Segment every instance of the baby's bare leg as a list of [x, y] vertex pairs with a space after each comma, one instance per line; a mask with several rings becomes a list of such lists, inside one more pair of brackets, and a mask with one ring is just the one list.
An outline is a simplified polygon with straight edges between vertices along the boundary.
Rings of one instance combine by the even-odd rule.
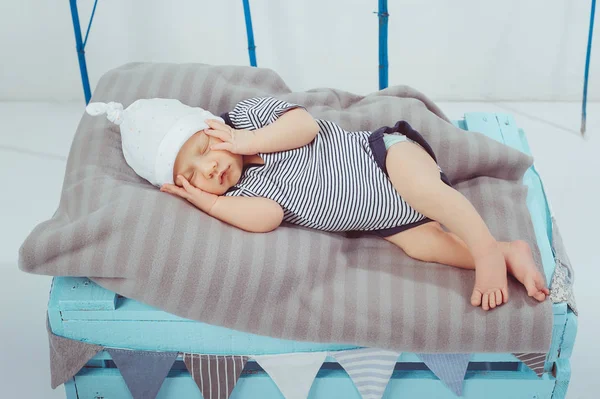
[[415, 259], [428, 262], [433, 262], [466, 269], [475, 269], [475, 264], [472, 257], [465, 244], [456, 236], [443, 230], [438, 222], [430, 222], [384, 238], [399, 247], [409, 256]]
[[[431, 222], [384, 238], [398, 246], [412, 258], [428, 262], [433, 262], [466, 269], [475, 269], [475, 263], [466, 245], [459, 237], [452, 233], [444, 231], [438, 222]], [[534, 263], [529, 246], [523, 241], [515, 241], [511, 242], [499, 242], [507, 267], [508, 272], [524, 285], [529, 295], [539, 301], [544, 301], [549, 292], [544, 283], [544, 279]], [[505, 303], [508, 299], [508, 294], [504, 292], [503, 297]]]
[[460, 193], [442, 182], [436, 163], [421, 147], [410, 142], [402, 142], [391, 146], [387, 153], [386, 165], [392, 184], [407, 203], [418, 212], [442, 224], [464, 241], [475, 263], [476, 279], [471, 299], [471, 303], [475, 306], [481, 305], [484, 311], [506, 302], [503, 293], [507, 293], [507, 274], [506, 264], [499, 245], [493, 237], [482, 219], [470, 202]]

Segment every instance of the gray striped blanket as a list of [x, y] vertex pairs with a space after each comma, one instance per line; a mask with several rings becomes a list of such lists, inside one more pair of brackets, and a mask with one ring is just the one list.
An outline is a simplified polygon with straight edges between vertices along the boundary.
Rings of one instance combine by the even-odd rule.
[[[301, 341], [342, 343], [410, 352], [546, 352], [551, 344], [552, 308], [549, 299], [541, 304], [530, 298], [512, 276], [509, 281], [510, 301], [489, 313], [470, 305], [469, 300], [474, 281], [474, 271], [420, 262], [407, 257], [401, 250], [376, 236], [350, 237], [285, 225], [268, 234], [250, 234], [213, 219], [181, 199], [160, 192], [133, 172], [124, 161], [117, 127], [105, 119], [83, 115], [69, 155], [60, 204], [52, 218], [36, 226], [21, 247], [19, 268], [30, 273], [61, 276], [86, 276], [109, 290], [180, 316], [251, 333]], [[430, 142], [442, 168], [456, 187], [472, 201], [498, 240], [524, 239], [530, 243], [541, 268], [539, 252], [525, 201], [526, 189], [520, 180], [533, 159], [478, 133], [466, 133], [454, 127], [435, 104], [411, 87], [397, 86], [364, 96], [327, 88], [293, 93], [273, 70], [238, 66], [185, 65], [132, 63], [108, 72], [101, 79], [91, 101], [118, 101], [127, 106], [137, 98], [174, 97], [189, 105], [202, 107], [218, 114], [231, 110], [238, 101], [255, 96], [268, 95], [304, 105], [315, 117], [335, 121], [347, 130], [372, 130], [405, 119]]]

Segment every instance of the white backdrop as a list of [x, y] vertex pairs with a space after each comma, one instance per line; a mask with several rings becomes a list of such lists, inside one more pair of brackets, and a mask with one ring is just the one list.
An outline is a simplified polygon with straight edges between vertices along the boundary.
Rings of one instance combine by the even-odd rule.
[[[453, 1], [389, 0], [390, 84], [409, 84], [437, 100], [506, 100], [581, 101], [590, 0], [507, 0], [499, 1], [457, 0]], [[274, 68], [295, 91], [327, 86], [364, 94], [378, 89], [378, 69], [376, 0], [250, 0], [259, 66]], [[201, 62], [213, 64], [249, 65], [242, 0], [100, 0], [87, 48], [88, 65], [92, 88], [106, 70], [131, 61]], [[76, 100], [83, 98], [68, 0], [53, 1], [23, 0], [18, 1], [0, 0], [0, 100]], [[596, 37], [591, 71], [590, 100], [600, 100], [600, 37]], [[94, 0], [79, 0], [82, 28], [84, 33]]]

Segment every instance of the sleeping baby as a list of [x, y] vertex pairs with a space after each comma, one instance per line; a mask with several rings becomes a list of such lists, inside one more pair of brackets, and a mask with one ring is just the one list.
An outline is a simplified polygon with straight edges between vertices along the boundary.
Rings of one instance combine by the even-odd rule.
[[333, 122], [313, 118], [304, 107], [271, 97], [256, 97], [239, 102], [233, 110], [218, 117], [200, 108], [190, 107], [171, 99], [145, 99], [136, 101], [125, 110], [119, 103], [92, 103], [86, 108], [91, 115], [107, 114], [108, 119], [120, 125], [124, 157], [136, 173], [165, 192], [183, 198], [205, 213], [231, 225], [249, 232], [263, 233], [274, 230], [283, 222], [331, 232], [358, 232], [377, 235], [398, 246], [409, 256], [418, 260], [475, 270], [475, 283], [470, 300], [471, 304], [487, 310], [508, 302], [507, 271], [523, 284], [529, 296], [543, 302], [550, 293], [535, 264], [528, 244], [523, 241], [497, 242], [471, 203], [452, 186], [437, 164], [435, 154], [425, 139], [405, 121], [373, 131], [346, 131]]

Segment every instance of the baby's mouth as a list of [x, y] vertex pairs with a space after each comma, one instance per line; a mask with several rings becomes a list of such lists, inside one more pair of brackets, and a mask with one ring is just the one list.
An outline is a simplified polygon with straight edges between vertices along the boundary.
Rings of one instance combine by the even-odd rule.
[[222, 186], [225, 180], [226, 174], [229, 168], [229, 166], [221, 172], [220, 179], [220, 183]]

